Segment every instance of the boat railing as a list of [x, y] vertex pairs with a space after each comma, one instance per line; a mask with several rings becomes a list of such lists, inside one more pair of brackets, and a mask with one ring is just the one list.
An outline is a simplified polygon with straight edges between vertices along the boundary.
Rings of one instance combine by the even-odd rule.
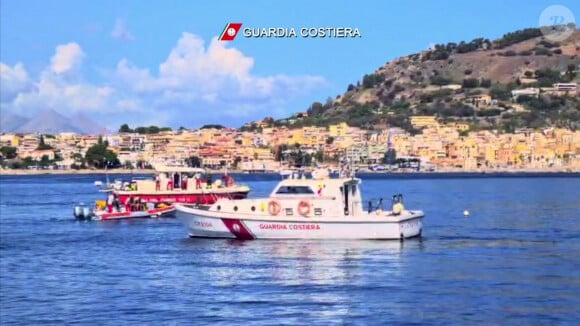
[[383, 198], [379, 198], [371, 198], [371, 199], [367, 201], [366, 205], [363, 206], [363, 210], [367, 211], [369, 213], [376, 211], [380, 211], [385, 210], [385, 206]]

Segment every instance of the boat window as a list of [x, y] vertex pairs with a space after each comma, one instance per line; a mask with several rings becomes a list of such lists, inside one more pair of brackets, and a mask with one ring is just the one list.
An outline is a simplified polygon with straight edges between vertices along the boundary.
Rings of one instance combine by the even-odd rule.
[[314, 193], [310, 187], [306, 186], [280, 186], [277, 191], [276, 194], [314, 194]]

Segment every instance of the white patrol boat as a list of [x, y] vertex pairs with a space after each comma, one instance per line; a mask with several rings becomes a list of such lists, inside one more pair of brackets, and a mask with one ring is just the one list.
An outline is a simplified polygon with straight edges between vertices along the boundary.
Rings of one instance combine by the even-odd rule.
[[364, 209], [360, 189], [361, 179], [342, 173], [339, 178], [329, 178], [328, 170], [317, 170], [312, 173], [312, 178], [306, 178], [304, 173], [297, 171], [281, 181], [267, 198], [243, 199], [236, 200], [221, 198], [211, 205], [192, 205], [176, 204], [176, 216], [186, 225], [190, 237], [235, 238], [244, 240], [259, 239], [401, 239], [421, 236], [424, 213], [418, 210], [405, 210], [402, 201], [402, 195], [394, 195], [392, 210], [382, 210], [381, 206], [373, 208], [369, 202], [368, 209]]

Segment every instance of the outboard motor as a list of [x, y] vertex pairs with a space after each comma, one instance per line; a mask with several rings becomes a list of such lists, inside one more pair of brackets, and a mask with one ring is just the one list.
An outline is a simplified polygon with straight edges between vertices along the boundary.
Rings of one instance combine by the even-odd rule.
[[89, 207], [83, 203], [80, 203], [80, 204], [74, 207], [73, 213], [76, 219], [82, 220], [91, 218], [92, 214], [90, 207]]
[[75, 218], [79, 219], [83, 219], [83, 206], [75, 206], [73, 212]]
[[82, 212], [85, 219], [90, 219], [92, 214], [90, 213], [92, 213], [89, 207], [88, 206], [84, 206], [83, 208], [82, 206]]

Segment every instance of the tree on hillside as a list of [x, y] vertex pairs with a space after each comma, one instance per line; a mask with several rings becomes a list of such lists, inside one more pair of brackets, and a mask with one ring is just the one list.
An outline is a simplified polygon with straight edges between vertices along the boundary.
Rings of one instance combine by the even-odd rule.
[[207, 125], [203, 125], [200, 129], [224, 129], [226, 128], [222, 125], [218, 124], [205, 124]]
[[452, 83], [452, 80], [439, 75], [435, 75], [435, 76], [430, 77], [430, 83], [433, 85], [442, 86], [447, 85]]
[[384, 164], [393, 165], [395, 162], [397, 158], [396, 155], [396, 150], [392, 148], [391, 148], [389, 149], [388, 149], [383, 158], [382, 163]]
[[45, 143], [44, 137], [42, 134], [40, 137], [39, 143], [37, 149], [38, 150], [49, 150], [53, 149], [53, 147]]
[[90, 147], [87, 151], [85, 155], [85, 160], [89, 165], [99, 169], [106, 168], [116, 168], [120, 166], [120, 162], [116, 154], [108, 148], [108, 142], [101, 139], [100, 137], [98, 143]]
[[129, 124], [125, 124], [121, 125], [119, 129], [119, 133], [131, 133], [134, 131], [127, 125]]
[[85, 162], [85, 158], [79, 153], [74, 153], [72, 156], [72, 160], [73, 158], [74, 162], [72, 165], [73, 168], [86, 168]]
[[155, 126], [151, 126], [147, 127], [137, 127], [134, 131], [140, 134], [155, 134], [159, 133], [160, 130], [159, 127]]
[[47, 167], [51, 164], [51, 160], [50, 160], [48, 155], [42, 155], [41, 159], [39, 163], [39, 165], [43, 167]]
[[0, 148], [0, 152], [5, 159], [13, 159], [17, 157], [17, 148], [15, 147], [8, 146], [4, 146]]
[[172, 128], [168, 127], [149, 126], [147, 127], [143, 126], [137, 127], [133, 130], [129, 128], [126, 124], [125, 124], [120, 127], [125, 131], [122, 132], [135, 132], [139, 134], [157, 134], [161, 132], [168, 131], [172, 131]]
[[319, 102], [313, 102], [307, 112], [309, 115], [310, 116], [318, 116], [324, 113], [325, 109], [323, 104]]
[[377, 74], [365, 74], [363, 77], [363, 82], [362, 84], [363, 88], [372, 88], [381, 83], [384, 79], [383, 75]]
[[475, 78], [466, 78], [468, 79], [464, 79], [462, 83], [462, 88], [474, 88], [479, 86], [479, 80]]
[[528, 28], [526, 29], [520, 30], [503, 35], [503, 37], [494, 41], [494, 47], [499, 49], [507, 46], [527, 40], [533, 38], [542, 36], [542, 31], [538, 28]]
[[550, 87], [555, 83], [561, 82], [560, 81], [561, 75], [559, 71], [550, 69], [551, 68], [547, 68], [543, 69], [539, 69], [535, 71], [535, 75], [537, 79], [537, 82], [538, 86], [543, 87]]
[[487, 88], [491, 87], [491, 83], [492, 84], [490, 79], [486, 79], [482, 78], [480, 82], [480, 87]]

